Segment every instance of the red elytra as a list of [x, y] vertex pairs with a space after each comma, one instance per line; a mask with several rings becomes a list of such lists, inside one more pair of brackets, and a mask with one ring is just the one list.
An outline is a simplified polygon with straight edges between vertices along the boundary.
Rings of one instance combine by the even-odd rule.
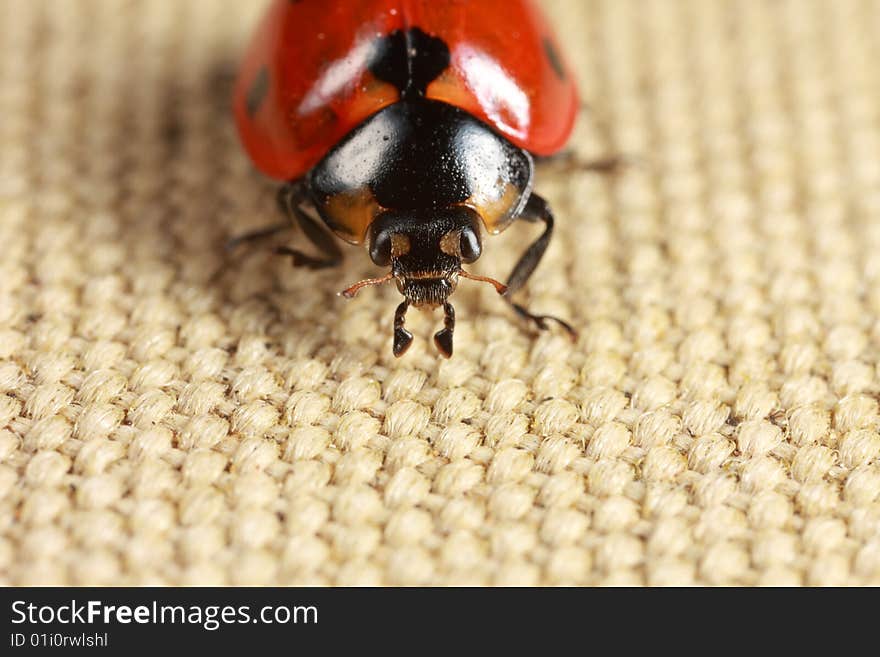
[[368, 68], [376, 40], [398, 29], [416, 27], [448, 44], [451, 65], [427, 87], [426, 97], [456, 106], [481, 120], [517, 146], [542, 157], [560, 151], [570, 135], [578, 108], [577, 89], [546, 20], [530, 0], [274, 0], [246, 53], [235, 88], [234, 107], [237, 126], [245, 148], [256, 166], [266, 175], [281, 180], [296, 180], [314, 166], [335, 144], [365, 119], [401, 99], [397, 88], [374, 77]]

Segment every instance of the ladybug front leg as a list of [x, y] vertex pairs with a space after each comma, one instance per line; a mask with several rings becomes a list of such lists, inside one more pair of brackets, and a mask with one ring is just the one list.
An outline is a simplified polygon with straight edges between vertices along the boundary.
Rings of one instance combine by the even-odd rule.
[[446, 358], [451, 358], [453, 351], [453, 337], [455, 325], [455, 313], [454, 308], [451, 303], [447, 302], [443, 304], [444, 314], [444, 328], [437, 332], [434, 336], [434, 342], [440, 354]]
[[264, 240], [284, 231], [292, 229], [295, 225], [295, 218], [289, 208], [289, 196], [298, 193], [298, 183], [287, 183], [278, 190], [276, 201], [284, 219], [277, 223], [242, 234], [229, 240], [226, 244], [227, 251], [232, 251], [243, 244]]
[[284, 221], [243, 234], [228, 241], [226, 245], [227, 250], [231, 251], [243, 244], [263, 240], [298, 225], [309, 240], [321, 253], [323, 257], [312, 257], [298, 250], [287, 247], [279, 247], [274, 250], [278, 254], [292, 257], [294, 266], [302, 266], [313, 269], [318, 269], [336, 266], [342, 259], [342, 253], [332, 236], [322, 229], [318, 222], [302, 209], [301, 205], [309, 201], [308, 194], [304, 191], [302, 182], [296, 181], [287, 184], [280, 188], [277, 197], [278, 206], [284, 216]]
[[401, 357], [409, 348], [413, 340], [413, 334], [405, 329], [405, 316], [409, 306], [409, 302], [405, 300], [396, 309], [394, 321], [393, 350], [395, 357]]
[[549, 244], [554, 229], [554, 217], [547, 201], [533, 192], [529, 198], [523, 211], [518, 218], [530, 222], [542, 221], [545, 225], [545, 230], [527, 249], [516, 263], [506, 283], [507, 289], [504, 293], [504, 297], [519, 316], [532, 322], [540, 329], [544, 330], [548, 328], [548, 321], [556, 322], [564, 328], [574, 340], [578, 335], [570, 324], [559, 318], [548, 315], [536, 315], [527, 310], [524, 306], [512, 301], [511, 296], [517, 291], [522, 288], [534, 272], [541, 260]]
[[287, 218], [288, 225], [296, 222], [310, 242], [321, 252], [321, 257], [310, 256], [298, 250], [287, 247], [277, 247], [276, 254], [290, 256], [294, 266], [301, 266], [313, 269], [319, 269], [337, 266], [342, 261], [342, 253], [333, 236], [323, 229], [317, 221], [300, 206], [309, 201], [309, 197], [302, 183], [294, 182], [286, 185], [279, 190], [278, 199], [279, 206]]

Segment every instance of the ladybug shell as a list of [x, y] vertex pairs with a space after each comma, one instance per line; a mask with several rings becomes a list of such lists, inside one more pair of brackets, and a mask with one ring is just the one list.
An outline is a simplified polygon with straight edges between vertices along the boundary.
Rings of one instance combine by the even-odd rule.
[[235, 119], [244, 145], [255, 165], [270, 177], [288, 181], [300, 177], [316, 164], [335, 144], [365, 119], [402, 98], [397, 86], [375, 76], [369, 68], [377, 53], [377, 44], [390, 33], [415, 28], [444, 42], [449, 52], [449, 64], [426, 86], [425, 96], [460, 108], [490, 126], [515, 145], [538, 155], [549, 155], [561, 149], [570, 135], [578, 106], [576, 87], [542, 12], [527, 0], [275, 0], [257, 31], [240, 70], [234, 96]]

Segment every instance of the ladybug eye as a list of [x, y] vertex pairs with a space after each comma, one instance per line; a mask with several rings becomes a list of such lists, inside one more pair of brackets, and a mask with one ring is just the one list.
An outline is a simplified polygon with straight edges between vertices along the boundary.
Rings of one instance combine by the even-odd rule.
[[464, 228], [460, 234], [460, 243], [459, 248], [462, 262], [469, 264], [477, 260], [481, 254], [481, 243], [479, 235], [472, 228]]
[[391, 234], [387, 231], [380, 231], [375, 237], [370, 245], [369, 254], [372, 260], [376, 265], [384, 267], [389, 265], [391, 260], [391, 253], [392, 245]]

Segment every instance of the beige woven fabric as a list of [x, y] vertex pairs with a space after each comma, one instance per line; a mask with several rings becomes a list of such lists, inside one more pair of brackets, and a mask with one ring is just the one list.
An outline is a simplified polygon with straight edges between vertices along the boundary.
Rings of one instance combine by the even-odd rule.
[[[439, 360], [429, 339], [442, 318], [410, 312], [416, 344], [402, 360], [389, 353], [395, 290], [366, 290], [349, 302], [334, 293], [375, 270], [356, 248], [339, 271], [300, 272], [260, 248], [227, 259], [221, 246], [228, 237], [274, 221], [274, 184], [255, 173], [238, 144], [227, 103], [235, 63], [263, 3], [234, 0], [0, 0], [0, 580], [5, 583], [143, 584], [451, 584], [880, 584], [880, 384], [880, 2], [559, 0], [546, 3], [577, 70], [587, 102], [573, 146], [582, 158], [624, 153], [638, 161], [614, 177], [544, 168], [536, 186], [555, 206], [560, 234], [525, 294], [534, 309], [571, 318], [582, 334], [576, 346], [556, 331], [537, 335], [516, 321], [490, 289], [464, 281], [455, 296], [459, 319], [454, 359]], [[535, 228], [524, 226], [487, 241], [478, 271], [503, 277]]]

